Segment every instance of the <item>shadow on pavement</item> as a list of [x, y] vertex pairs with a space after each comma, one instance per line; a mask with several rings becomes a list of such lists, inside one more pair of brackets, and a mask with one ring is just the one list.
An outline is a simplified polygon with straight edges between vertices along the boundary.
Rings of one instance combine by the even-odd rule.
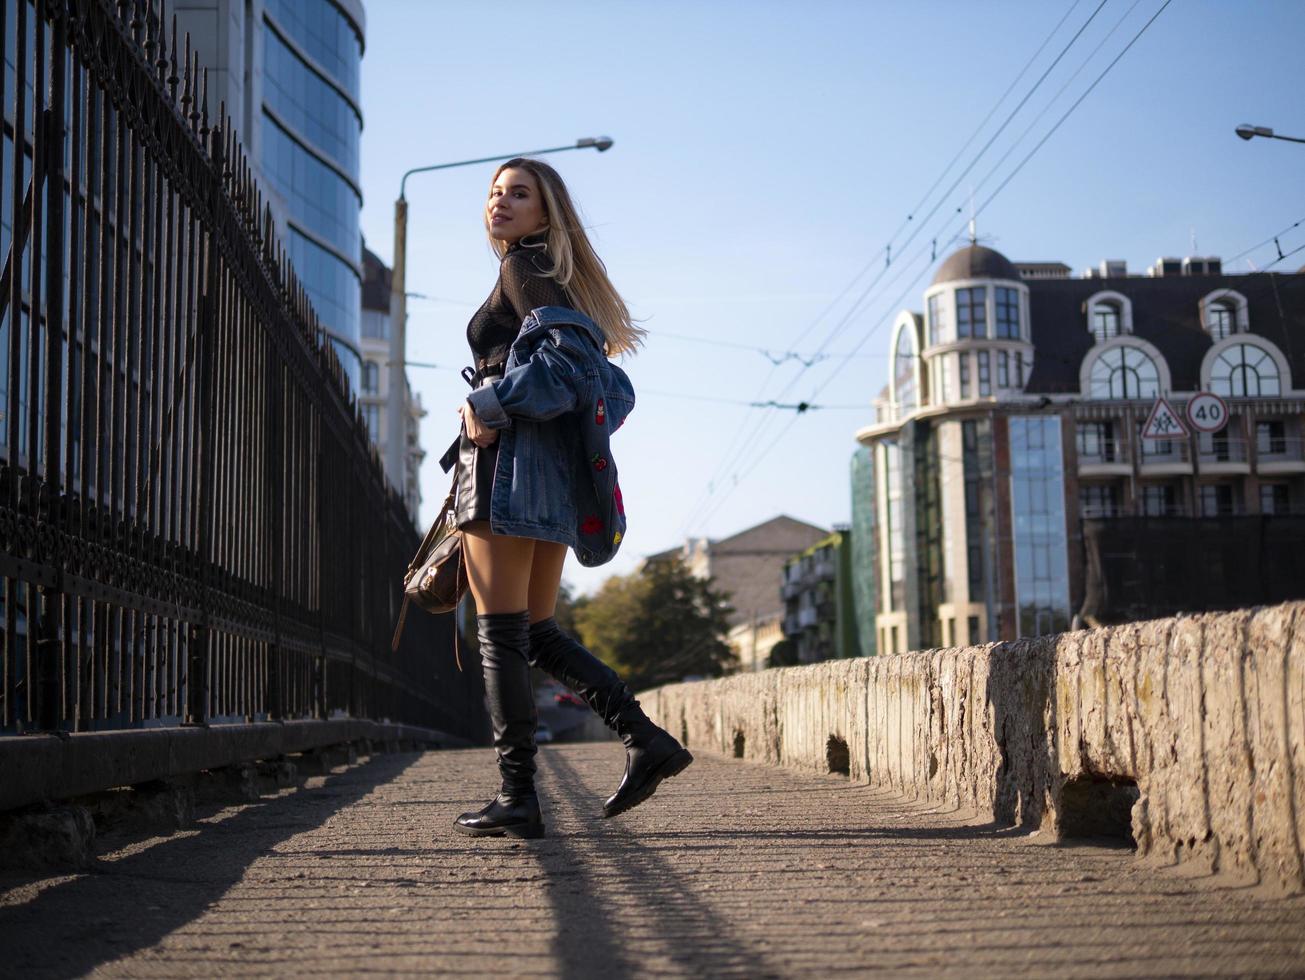
[[[550, 836], [549, 842], [569, 873], [569, 889], [554, 873], [547, 876], [548, 892], [559, 924], [553, 949], [562, 977], [639, 976], [647, 971], [641, 952], [653, 938], [662, 955], [686, 976], [729, 974], [757, 978], [776, 975], [774, 969], [734, 936], [730, 924], [692, 891], [658, 849], [644, 845], [614, 824], [607, 825], [618, 832], [605, 834], [595, 843], [602, 851], [583, 856], [565, 835]], [[589, 798], [593, 794], [560, 752], [540, 753], [540, 760], [570, 798]]]
[[411, 766], [418, 754], [376, 756], [364, 764], [327, 777], [321, 786], [246, 805], [238, 814], [211, 826], [201, 824], [123, 858], [109, 862], [43, 890], [31, 902], [0, 909], [0, 949], [4, 954], [0, 975], [32, 977], [71, 977], [85, 975], [101, 964], [146, 949], [199, 916], [241, 879], [249, 865], [285, 840], [316, 827]]

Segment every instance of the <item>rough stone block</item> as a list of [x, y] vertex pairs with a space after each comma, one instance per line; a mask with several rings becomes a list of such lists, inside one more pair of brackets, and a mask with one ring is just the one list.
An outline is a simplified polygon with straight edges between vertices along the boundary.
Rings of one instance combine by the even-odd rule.
[[88, 808], [76, 805], [38, 809], [34, 811], [0, 814], [0, 867], [18, 870], [81, 869], [89, 866], [94, 862], [93, 848], [96, 832], [94, 820]]

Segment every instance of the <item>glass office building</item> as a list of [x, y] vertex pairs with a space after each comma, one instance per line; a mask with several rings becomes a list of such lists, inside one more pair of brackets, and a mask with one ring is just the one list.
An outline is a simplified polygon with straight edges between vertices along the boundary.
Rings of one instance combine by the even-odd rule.
[[357, 391], [361, 375], [361, 341], [360, 148], [362, 125], [360, 102], [360, 68], [364, 42], [360, 8], [351, 10], [330, 0], [265, 0], [262, 13], [261, 166], [284, 210], [283, 233], [290, 258]]

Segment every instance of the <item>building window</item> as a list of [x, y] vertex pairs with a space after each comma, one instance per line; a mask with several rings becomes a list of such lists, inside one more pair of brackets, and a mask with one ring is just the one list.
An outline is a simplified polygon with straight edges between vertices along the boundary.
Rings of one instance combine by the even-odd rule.
[[1256, 422], [1256, 443], [1258, 456], [1270, 456], [1285, 455], [1287, 448], [1284, 420], [1265, 420]]
[[1008, 388], [1010, 385], [1009, 362], [1009, 352], [1000, 350], [997, 354], [997, 383], [1000, 388]]
[[1100, 462], [1107, 463], [1116, 461], [1116, 446], [1113, 433], [1114, 427], [1112, 421], [1081, 423], [1077, 425], [1076, 436], [1077, 449], [1080, 462]]
[[1096, 304], [1092, 307], [1090, 329], [1095, 339], [1096, 343], [1100, 344], [1120, 334], [1121, 310], [1118, 304], [1113, 302], [1104, 301]]
[[966, 399], [970, 397], [971, 392], [969, 355], [963, 352], [959, 354], [959, 394], [961, 399]]
[[1216, 394], [1227, 397], [1250, 397], [1275, 396], [1281, 394], [1281, 384], [1277, 364], [1269, 353], [1260, 347], [1246, 343], [1238, 343], [1231, 346], [1222, 351], [1215, 360], [1210, 372], [1210, 390]]
[[968, 617], [968, 626], [969, 644], [973, 646], [982, 642], [980, 628], [980, 617], [972, 615]]
[[1118, 514], [1118, 499], [1117, 488], [1112, 485], [1093, 484], [1080, 486], [1080, 512], [1082, 517], [1086, 519], [1090, 518], [1113, 517]]
[[1265, 515], [1282, 515], [1290, 512], [1289, 487], [1286, 483], [1262, 483], [1260, 487], [1260, 512]]
[[987, 336], [986, 311], [986, 287], [959, 288], [956, 292], [957, 316], [957, 338], [966, 338], [973, 337], [982, 338]]
[[1129, 346], [1121, 346], [1105, 351], [1096, 358], [1091, 367], [1089, 375], [1089, 397], [1096, 399], [1140, 399], [1157, 397], [1159, 393], [1159, 373], [1155, 362], [1141, 349]]
[[381, 411], [381, 406], [374, 404], [363, 405], [364, 419], [373, 442], [380, 442]]
[[945, 403], [951, 400], [953, 396], [952, 371], [951, 372], [952, 360], [950, 356], [944, 356], [939, 359], [940, 371], [939, 369], [941, 386], [940, 393], [941, 402]]
[[[901, 448], [895, 443], [885, 443], [885, 477], [887, 485], [886, 514], [885, 526], [888, 549], [889, 578], [890, 584], [888, 609], [901, 610], [905, 605], [905, 538], [903, 516], [903, 492], [901, 462]], [[894, 639], [894, 652], [897, 647]]]
[[907, 414], [918, 408], [918, 390], [916, 376], [918, 361], [916, 346], [916, 339], [913, 327], [908, 323], [900, 328], [897, 335], [894, 354], [894, 397], [896, 406], [901, 414]]
[[978, 392], [981, 398], [991, 396], [990, 361], [990, 355], [988, 351], [978, 351], [977, 358]]
[[1140, 507], [1143, 516], [1154, 517], [1176, 516], [1179, 512], [1176, 501], [1175, 487], [1171, 484], [1153, 484], [1141, 486]]
[[374, 395], [379, 392], [379, 364], [374, 361], [368, 360], [363, 362], [361, 388], [363, 393]]
[[1215, 484], [1199, 486], [1199, 499], [1201, 516], [1206, 517], [1227, 516], [1235, 513], [1233, 487], [1228, 484]]
[[997, 287], [995, 291], [996, 315], [996, 334], [997, 338], [1019, 339], [1020, 335], [1019, 312], [1019, 295], [1016, 289], [1005, 287]]
[[928, 341], [931, 346], [946, 342], [945, 333], [946, 325], [943, 301], [945, 297], [941, 294], [935, 294], [928, 299]]
[[1207, 310], [1207, 330], [1216, 341], [1225, 339], [1235, 331], [1235, 309], [1228, 303], [1217, 303], [1211, 305]]
[[1017, 416], [1009, 419], [1011, 456], [1011, 515], [1014, 543], [1018, 632], [1020, 636], [1042, 635], [1067, 630], [1070, 619], [1064, 485], [1059, 417], [1039, 416]]

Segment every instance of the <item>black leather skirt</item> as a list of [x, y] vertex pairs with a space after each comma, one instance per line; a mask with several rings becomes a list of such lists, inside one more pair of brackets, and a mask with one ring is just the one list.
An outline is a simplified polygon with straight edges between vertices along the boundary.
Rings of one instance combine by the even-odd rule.
[[[498, 440], [486, 448], [477, 447], [467, 435], [464, 427], [458, 442], [456, 493], [454, 509], [455, 524], [458, 528], [472, 521], [489, 521], [491, 510], [491, 496], [499, 446]], [[463, 377], [474, 390], [487, 378], [501, 377], [505, 368], [502, 363], [489, 365], [479, 361], [475, 369], [467, 368], [463, 370]]]
[[491, 494], [498, 455], [498, 440], [487, 447], [477, 447], [464, 432], [460, 436], [458, 456], [457, 490], [454, 508], [456, 526], [460, 527], [472, 521], [489, 521], [491, 509]]

